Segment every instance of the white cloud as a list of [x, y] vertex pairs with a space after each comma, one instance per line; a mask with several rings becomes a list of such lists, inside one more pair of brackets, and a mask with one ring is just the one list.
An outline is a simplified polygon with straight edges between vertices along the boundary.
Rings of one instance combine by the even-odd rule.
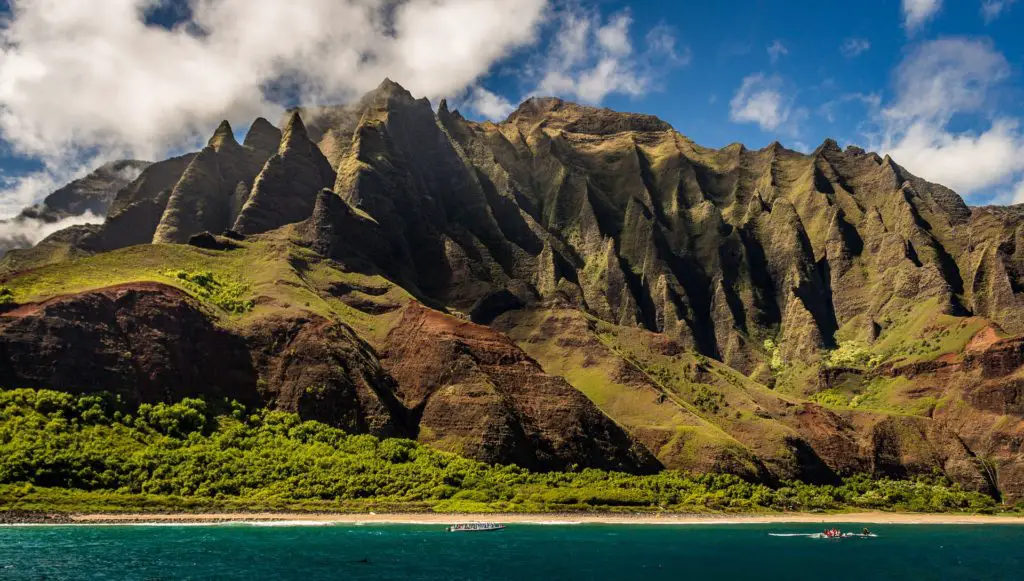
[[1016, 204], [1024, 203], [1024, 180], [1021, 180], [1016, 186], [1013, 193], [1012, 202]]
[[762, 72], [745, 77], [740, 87], [730, 103], [730, 120], [739, 123], [749, 122], [756, 123], [765, 131], [776, 130], [789, 119], [792, 110], [791, 101], [783, 95], [783, 80], [777, 76], [765, 76]]
[[[65, 168], [122, 157], [157, 158], [176, 148], [193, 146], [224, 117], [241, 127], [258, 115], [276, 117], [281, 110], [264, 95], [264, 87], [281, 83], [298, 88], [304, 103], [345, 100], [373, 88], [387, 75], [417, 94], [433, 98], [459, 92], [474, 84], [498, 61], [520, 47], [534, 43], [539, 26], [548, 13], [548, 0], [259, 0], [192, 0], [191, 20], [170, 30], [144, 24], [144, 14], [160, 0], [105, 0], [101, 2], [70, 2], [58, 0], [17, 0], [13, 17], [0, 30], [0, 136], [15, 152], [44, 159], [51, 181], [63, 182], [75, 176]], [[46, 191], [27, 192], [42, 179], [36, 176], [0, 193], [0, 204], [32, 202]], [[603, 34], [604, 51], [622, 58], [614, 38], [619, 21], [612, 21]]]
[[87, 167], [73, 164], [65, 167], [60, 166], [58, 161], [51, 161], [51, 165], [43, 170], [23, 175], [6, 177], [0, 184], [0, 219], [17, 214], [24, 208], [36, 202], [73, 179], [84, 176], [96, 167]]
[[23, 219], [0, 222], [0, 258], [9, 250], [31, 247], [51, 234], [68, 227], [79, 225], [101, 223], [104, 219], [88, 211], [86, 214], [67, 218], [56, 222], [50, 223], [34, 219]]
[[646, 36], [646, 48], [642, 51], [637, 50], [630, 36], [632, 18], [628, 10], [616, 13], [604, 20], [599, 11], [583, 8], [575, 4], [568, 4], [556, 13], [557, 27], [546, 54], [528, 67], [527, 76], [537, 80], [529, 95], [551, 95], [577, 99], [587, 103], [600, 103], [610, 94], [641, 95], [653, 88], [657, 77], [668, 67], [686, 65], [690, 59], [689, 49], [678, 50], [674, 34], [667, 26], [654, 27]]
[[942, 0], [902, 0], [902, 9], [904, 21], [904, 25], [908, 32], [914, 32], [935, 16], [940, 10], [942, 6]]
[[897, 101], [885, 110], [885, 115], [891, 119], [901, 120], [921, 118], [945, 122], [956, 113], [977, 111], [985, 104], [989, 94], [989, 88], [1008, 77], [1010, 73], [1010, 67], [1005, 57], [994, 49], [989, 42], [962, 38], [946, 38], [921, 44], [908, 54], [895, 71], [895, 86]]
[[1018, 173], [1024, 170], [1024, 137], [1017, 122], [1000, 118], [988, 130], [978, 133], [952, 134], [944, 128], [924, 121], [914, 122], [886, 151], [899, 163], [914, 173], [929, 180], [945, 185], [969, 197], [974, 192], [1005, 183]]
[[628, 56], [632, 51], [632, 44], [629, 37], [629, 29], [632, 22], [628, 12], [623, 12], [613, 16], [607, 24], [598, 28], [596, 32], [596, 37], [602, 49], [611, 55]]
[[867, 39], [859, 38], [846, 38], [840, 46], [840, 50], [843, 55], [848, 58], [853, 58], [865, 52], [871, 48], [871, 43]]
[[860, 103], [867, 107], [872, 114], [876, 114], [881, 105], [881, 95], [877, 93], [848, 93], [827, 102], [820, 106], [818, 110], [830, 123], [835, 122], [836, 118], [836, 109], [848, 103]]
[[[1011, 183], [1024, 171], [1024, 134], [1018, 119], [993, 114], [992, 94], [1010, 74], [1010, 64], [989, 42], [960, 38], [949, 38], [924, 43], [908, 54], [895, 71], [895, 101], [882, 109], [876, 118], [882, 129], [881, 142], [874, 145], [919, 176], [951, 187], [969, 199], [981, 197], [986, 190]], [[977, 131], [955, 131], [949, 127], [954, 119], [965, 114], [989, 120]]]
[[509, 100], [482, 87], [477, 86], [472, 89], [463, 101], [465, 105], [485, 118], [496, 121], [502, 120], [508, 117], [516, 108]]
[[692, 53], [689, 47], [678, 47], [676, 35], [671, 27], [661, 24], [651, 29], [646, 37], [648, 55], [656, 55], [671, 65], [683, 66], [689, 64], [692, 58]]
[[789, 50], [780, 40], [776, 39], [766, 49], [772, 64], [776, 64], [780, 57], [785, 56], [789, 54]]
[[985, 23], [990, 23], [999, 17], [1005, 9], [1007, 9], [1017, 0], [983, 0], [981, 7], [981, 13]]

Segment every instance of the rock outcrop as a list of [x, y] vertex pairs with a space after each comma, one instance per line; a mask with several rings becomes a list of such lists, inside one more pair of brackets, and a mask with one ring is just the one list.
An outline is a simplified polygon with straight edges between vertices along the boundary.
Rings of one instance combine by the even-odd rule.
[[327, 160], [314, 143], [310, 141], [304, 125], [298, 112], [293, 112], [284, 130], [277, 152], [268, 159], [254, 182], [251, 193], [241, 208], [233, 225], [233, 230], [246, 235], [264, 232], [289, 224], [305, 220], [312, 214], [318, 192], [333, 185], [336, 175]]
[[[246, 200], [242, 199], [243, 193], [255, 179], [261, 165], [269, 153], [265, 150], [239, 145], [235, 139], [230, 125], [225, 121], [220, 126], [205, 148], [193, 158], [171, 192], [167, 204], [153, 237], [153, 243], [185, 243], [191, 235], [206, 231], [219, 232], [230, 229]], [[264, 146], [266, 128], [261, 124], [254, 124], [258, 133], [254, 140], [259, 146]]]
[[182, 290], [150, 283], [118, 286], [16, 307], [0, 314], [0, 385], [59, 389], [75, 393], [113, 392], [132, 404], [175, 401], [185, 397], [229, 398], [248, 405], [263, 405], [361, 433], [370, 433], [384, 437], [409, 435], [407, 413], [394, 396], [395, 383], [381, 368], [370, 348], [349, 330], [333, 322], [313, 317], [277, 317], [239, 334], [219, 328]]
[[434, 446], [490, 462], [514, 463], [530, 469], [564, 470], [574, 465], [633, 472], [657, 471], [661, 464], [582, 394], [560, 377], [548, 375], [507, 337], [488, 328], [455, 319], [413, 303], [387, 339], [383, 364], [401, 386], [400, 397], [418, 417], [419, 439]]
[[255, 386], [257, 375], [243, 341], [213, 324], [183, 292], [157, 284], [141, 284], [115, 287], [78, 295], [55, 298], [40, 304], [23, 305], [0, 315], [0, 384], [39, 388], [56, 388], [77, 393], [104, 391], [116, 393], [131, 403], [158, 402], [198, 396], [217, 398], [229, 397], [253, 405], [259, 401]]

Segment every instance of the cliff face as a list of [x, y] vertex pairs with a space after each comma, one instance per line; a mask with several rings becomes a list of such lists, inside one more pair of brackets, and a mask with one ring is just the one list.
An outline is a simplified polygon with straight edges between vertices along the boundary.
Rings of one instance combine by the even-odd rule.
[[409, 307], [386, 341], [384, 364], [401, 387], [401, 398], [419, 417], [419, 439], [434, 446], [491, 462], [510, 462], [531, 469], [566, 469], [575, 464], [622, 471], [653, 471], [661, 466], [646, 449], [638, 445], [587, 398], [561, 378], [547, 374], [506, 336], [485, 327], [457, 320], [416, 304]]
[[304, 124], [298, 114], [293, 114], [288, 121], [276, 153], [268, 159], [253, 184], [252, 191], [238, 211], [233, 230], [245, 234], [260, 233], [309, 218], [313, 209], [316, 194], [323, 188], [331, 186], [335, 179], [335, 173], [316, 145], [309, 140]]
[[[736, 145], [717, 151], [698, 147], [655, 118], [583, 107], [553, 99], [531, 99], [502, 124], [469, 122], [443, 105], [436, 115], [391, 82], [361, 101], [363, 113], [353, 125], [352, 109], [316, 110], [319, 135], [328, 135], [339, 177], [334, 189], [346, 202], [374, 217], [391, 236], [394, 273], [411, 271], [421, 292], [456, 309], [492, 316], [501, 296], [514, 295], [508, 306], [563, 299], [608, 321], [668, 334], [687, 346], [750, 373], [765, 363], [760, 343], [771, 338], [786, 359], [809, 361], [844, 338], [872, 339], [917, 301], [934, 299], [940, 311], [961, 314], [981, 310], [1012, 331], [1019, 330], [1012, 314], [1001, 314], [988, 294], [965, 288], [965, 276], [983, 262], [1004, 276], [1013, 253], [982, 259], [983, 250], [964, 245], [963, 233], [990, 236], [971, 227], [979, 221], [953, 191], [915, 178], [891, 160], [827, 141], [809, 156], [774, 145], [756, 152]], [[1002, 284], [1003, 277], [988, 283], [983, 268], [977, 284]], [[352, 135], [347, 146], [338, 146], [338, 135]]]
[[[717, 151], [698, 146], [655, 117], [590, 108], [554, 99], [530, 99], [501, 124], [471, 122], [442, 102], [438, 110], [387, 80], [362, 100], [345, 106], [296, 109], [285, 118], [283, 132], [258, 119], [241, 145], [225, 123], [201, 152], [151, 165], [116, 195], [104, 225], [61, 233], [35, 249], [13, 253], [0, 264], [0, 280], [21, 304], [0, 318], [0, 347], [10, 353], [0, 383], [69, 389], [118, 389], [140, 401], [181, 396], [215, 380], [218, 394], [293, 411], [359, 432], [409, 436], [476, 458], [546, 469], [586, 466], [641, 471], [661, 468], [729, 472], [760, 480], [795, 478], [826, 482], [857, 471], [900, 476], [941, 471], [968, 487], [1024, 498], [1024, 410], [1019, 409], [1024, 359], [1017, 334], [1024, 333], [1024, 213], [1018, 208], [968, 208], [953, 191], [913, 176], [893, 160], [827, 140], [808, 156], [774, 144], [756, 152], [735, 144]], [[177, 299], [117, 299], [101, 287], [142, 280], [166, 281], [168, 270], [188, 267], [229, 274], [249, 294], [254, 310], [228, 314]], [[132, 344], [141, 328], [165, 354], [127, 359], [113, 346], [101, 375], [75, 355], [54, 363], [38, 354], [57, 347], [72, 356], [94, 342], [119, 346], [123, 335], [102, 335], [100, 328], [117, 321]], [[199, 352], [180, 353], [169, 345], [184, 333], [157, 315], [163, 311], [194, 322]], [[104, 322], [87, 327], [58, 308], [87, 303]], [[184, 361], [209, 359], [208, 348], [225, 356], [233, 374], [218, 366], [183, 369]], [[164, 380], [177, 372], [191, 379], [172, 385]]]

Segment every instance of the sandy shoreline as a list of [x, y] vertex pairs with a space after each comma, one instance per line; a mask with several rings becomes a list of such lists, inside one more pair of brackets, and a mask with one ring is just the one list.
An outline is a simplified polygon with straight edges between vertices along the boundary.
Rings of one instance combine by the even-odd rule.
[[965, 525], [994, 524], [1024, 525], [1024, 516], [1010, 516], [959, 514], [922, 514], [871, 512], [820, 514], [801, 513], [781, 514], [679, 514], [675, 515], [637, 514], [486, 514], [423, 514], [253, 513], [166, 514], [91, 514], [69, 515], [68, 520], [71, 524], [201, 524], [234, 523], [325, 524], [423, 524], [440, 525], [460, 522], [483, 521], [507, 524], [614, 524], [657, 525], [744, 524], [808, 523], [925, 524], [961, 524]]

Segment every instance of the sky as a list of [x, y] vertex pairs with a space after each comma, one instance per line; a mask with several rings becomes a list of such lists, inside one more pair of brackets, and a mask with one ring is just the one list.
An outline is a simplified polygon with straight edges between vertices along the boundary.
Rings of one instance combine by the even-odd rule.
[[863, 0], [859, 2], [736, 0], [728, 1], [644, 0], [0, 0], [0, 218], [11, 215], [106, 161], [123, 158], [158, 159], [200, 147], [222, 118], [230, 120], [239, 137], [257, 115], [276, 122], [287, 105], [345, 103], [374, 88], [387, 76], [436, 104], [443, 96], [469, 118], [501, 120], [530, 95], [553, 95], [582, 103], [656, 115], [699, 144], [718, 148], [736, 142], [758, 149], [777, 140], [789, 148], [809, 152], [827, 138], [888, 154], [918, 176], [952, 187], [971, 205], [1024, 202], [1024, 0]]

